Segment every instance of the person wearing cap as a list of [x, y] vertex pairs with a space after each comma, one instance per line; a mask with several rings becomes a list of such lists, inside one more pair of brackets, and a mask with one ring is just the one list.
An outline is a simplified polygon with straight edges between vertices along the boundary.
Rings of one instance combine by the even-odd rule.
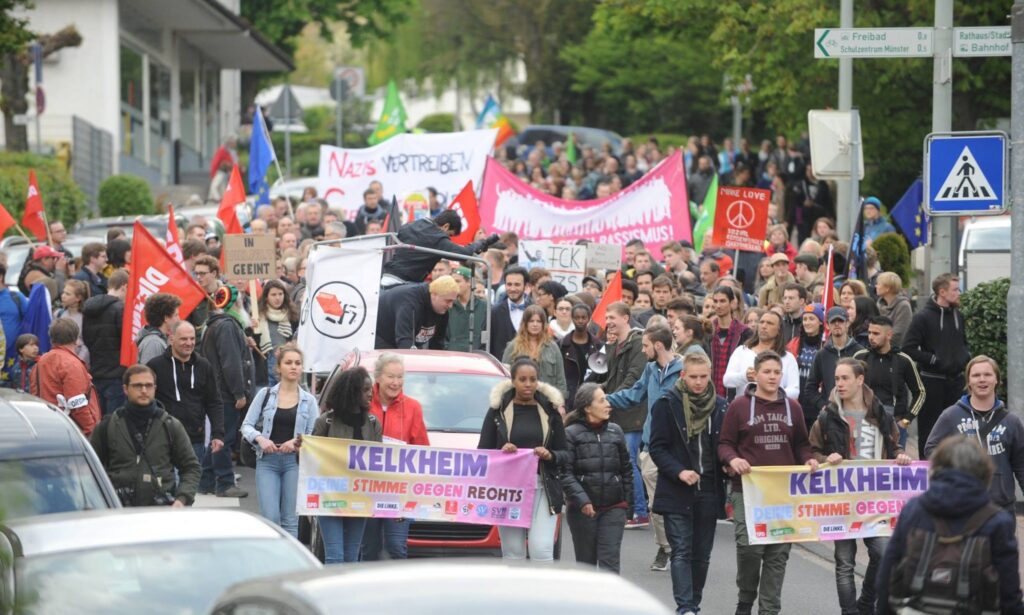
[[599, 301], [603, 293], [603, 285], [601, 281], [598, 277], [588, 275], [583, 277], [582, 284], [582, 289], [591, 295], [595, 300]]
[[895, 228], [884, 216], [881, 211], [882, 203], [877, 197], [871, 196], [864, 199], [862, 208], [863, 220], [863, 234], [866, 245], [870, 245], [880, 234], [897, 232]]
[[828, 326], [829, 339], [815, 357], [804, 387], [800, 395], [807, 400], [808, 405], [804, 406], [804, 412], [809, 425], [816, 421], [818, 413], [826, 407], [835, 384], [835, 370], [840, 358], [851, 358], [859, 351], [864, 349], [849, 334], [849, 317], [846, 308], [834, 306], [827, 313], [826, 322]]
[[816, 282], [823, 282], [824, 278], [819, 272], [821, 265], [821, 260], [816, 254], [801, 253], [794, 259], [795, 269], [795, 275], [796, 282], [809, 289]]
[[57, 261], [64, 257], [61, 253], [48, 245], [39, 245], [32, 251], [32, 258], [25, 266], [20, 275], [17, 288], [27, 297], [31, 292], [31, 288], [37, 283], [45, 283], [49, 288], [51, 297], [56, 296], [58, 287], [62, 285], [63, 280], [58, 280], [56, 272], [57, 268]]
[[448, 325], [446, 335], [446, 346], [448, 350], [467, 352], [482, 349], [482, 333], [486, 325], [486, 321], [488, 305], [486, 299], [481, 299], [473, 296], [472, 289], [473, 278], [470, 269], [466, 267], [456, 267], [450, 275], [457, 282], [459, 290], [456, 299], [448, 313]]
[[[799, 370], [800, 392], [798, 400], [803, 408], [810, 408], [811, 402], [805, 393], [806, 389], [806, 384], [816, 356], [822, 347], [825, 316], [822, 304], [818, 303], [813, 303], [803, 306], [800, 333], [787, 344], [787, 351], [796, 358]], [[811, 420], [807, 422], [808, 431], [815, 421]]]
[[782, 303], [785, 286], [796, 281], [789, 269], [790, 261], [789, 257], [783, 252], [778, 252], [770, 256], [770, 262], [772, 266], [773, 275], [762, 287], [758, 295], [758, 305], [766, 308], [771, 305]]
[[789, 241], [789, 232], [785, 224], [780, 223], [769, 227], [767, 234], [767, 243], [764, 250], [766, 255], [771, 256], [777, 253], [782, 253], [787, 256], [789, 267], [791, 273], [795, 271], [795, 266], [792, 262], [798, 254], [797, 250], [793, 244]]

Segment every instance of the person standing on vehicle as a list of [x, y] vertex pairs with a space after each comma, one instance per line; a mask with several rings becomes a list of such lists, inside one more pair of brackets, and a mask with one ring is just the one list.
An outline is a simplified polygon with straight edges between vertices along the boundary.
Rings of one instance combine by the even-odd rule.
[[[324, 396], [324, 412], [317, 418], [311, 435], [315, 436], [381, 442], [383, 438], [381, 423], [370, 411], [373, 394], [373, 383], [365, 368], [356, 367], [342, 372]], [[360, 547], [368, 519], [364, 517], [336, 516], [319, 516], [317, 520], [323, 537], [325, 564], [359, 562]]]
[[428, 283], [404, 284], [383, 290], [380, 294], [375, 343], [375, 349], [409, 349], [413, 348], [443, 350], [445, 345], [448, 322], [448, 312], [454, 304], [458, 295], [459, 286], [451, 276], [443, 276]]
[[[370, 412], [381, 425], [384, 444], [430, 446], [421, 405], [417, 400], [404, 394], [404, 363], [400, 355], [393, 353], [383, 353], [378, 358], [374, 368], [374, 384]], [[382, 548], [386, 548], [390, 559], [408, 559], [407, 543], [410, 521], [402, 518], [394, 519], [373, 518], [367, 520], [363, 538], [362, 560], [367, 561], [379, 561]]]
[[149, 361], [148, 366], [155, 372], [157, 385], [156, 398], [168, 413], [180, 420], [189, 436], [196, 457], [202, 462], [206, 455], [206, 425], [208, 420], [210, 427], [210, 450], [218, 454], [224, 445], [225, 436], [224, 431], [223, 405], [220, 396], [215, 373], [208, 360], [194, 352], [196, 343], [195, 329], [188, 321], [180, 321], [171, 326], [170, 345], [164, 354]]
[[725, 493], [724, 477], [717, 459], [718, 442], [727, 404], [724, 398], [717, 395], [711, 382], [712, 360], [705, 354], [693, 353], [685, 356], [682, 375], [667, 394], [659, 398], [652, 406], [649, 453], [656, 468], [656, 487], [652, 492], [653, 510], [662, 516], [666, 534], [671, 550], [671, 575], [674, 598], [679, 613], [695, 613], [699, 610], [708, 573], [719, 511], [723, 508]]
[[964, 318], [959, 311], [960, 295], [959, 281], [955, 274], [945, 273], [936, 277], [932, 284], [933, 295], [924, 306], [914, 316], [904, 338], [902, 348], [917, 364], [925, 387], [925, 401], [918, 415], [918, 442], [920, 458], [926, 458], [925, 447], [934, 424], [945, 409], [957, 403], [965, 387], [964, 369], [971, 357], [966, 338], [966, 328]]
[[102, 295], [91, 297], [85, 302], [82, 311], [83, 318], [82, 339], [90, 353], [90, 370], [99, 398], [103, 415], [106, 416], [125, 403], [122, 380], [125, 369], [120, 363], [120, 348], [125, 298], [129, 276], [125, 270], [118, 270], [113, 272], [107, 282], [107, 293]]
[[298, 441], [301, 435], [312, 434], [319, 411], [315, 397], [300, 387], [299, 382], [302, 375], [303, 354], [295, 345], [287, 344], [278, 349], [279, 383], [272, 387], [264, 388], [253, 400], [241, 425], [242, 438], [256, 448], [256, 477], [257, 495], [261, 515], [280, 526], [294, 537], [298, 537], [298, 517], [296, 511], [296, 499], [298, 487]]
[[565, 433], [570, 457], [563, 471], [561, 481], [568, 507], [567, 517], [572, 536], [577, 562], [619, 573], [621, 546], [626, 518], [631, 510], [632, 490], [632, 466], [621, 427], [609, 421], [611, 408], [603, 391], [597, 383], [586, 383], [580, 387], [573, 405], [576, 409], [566, 417]]
[[167, 413], [155, 399], [156, 377], [148, 366], [136, 364], [126, 369], [123, 378], [126, 400], [126, 404], [104, 418], [92, 434], [90, 441], [119, 496], [124, 506], [146, 506], [169, 505], [173, 507], [190, 506], [194, 500], [200, 476], [200, 465], [191, 447], [185, 429], [179, 421]]
[[[447, 252], [455, 255], [472, 256], [481, 253], [498, 241], [498, 235], [493, 234], [482, 240], [462, 246], [455, 243], [450, 239], [462, 232], [462, 221], [459, 213], [453, 210], [446, 210], [435, 218], [426, 217], [407, 223], [399, 229], [397, 236], [400, 243]], [[422, 282], [441, 258], [457, 259], [457, 256], [445, 257], [420, 250], [408, 249], [395, 251], [393, 258], [384, 265], [381, 283], [385, 288], [405, 282]]]
[[[752, 466], [792, 466], [806, 463], [812, 472], [819, 467], [810, 446], [803, 415], [799, 403], [787, 397], [781, 389], [782, 359], [776, 352], [763, 351], [754, 360], [755, 381], [729, 405], [724, 418], [717, 452], [720, 460], [730, 468], [733, 476], [730, 500], [734, 510], [737, 559], [738, 615], [751, 615], [754, 601], [758, 601], [758, 615], [778, 615], [781, 611], [781, 598], [786, 566], [792, 544], [749, 545], [741, 476], [751, 471]], [[770, 439], [771, 445], [762, 444]]]
[[557, 523], [564, 501], [559, 472], [569, 461], [564, 424], [557, 408], [565, 403], [559, 390], [538, 380], [539, 366], [529, 358], [520, 358], [511, 366], [511, 379], [497, 384], [491, 391], [489, 408], [483, 422], [478, 448], [500, 450], [511, 455], [520, 449], [531, 450], [539, 458], [537, 488], [535, 493], [531, 523], [529, 529], [503, 526], [498, 526], [503, 558], [511, 560], [522, 560], [528, 556], [532, 561], [549, 563], [554, 561], [554, 546]]
[[55, 320], [50, 326], [49, 333], [52, 349], [40, 357], [30, 378], [31, 393], [56, 406], [69, 415], [87, 437], [91, 434], [101, 417], [98, 401], [88, 369], [76, 352], [79, 336], [79, 327], [73, 320], [65, 318]]

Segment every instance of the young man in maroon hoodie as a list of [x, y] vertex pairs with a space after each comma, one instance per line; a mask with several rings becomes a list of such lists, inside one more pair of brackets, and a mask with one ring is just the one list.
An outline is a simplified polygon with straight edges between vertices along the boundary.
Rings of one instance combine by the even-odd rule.
[[787, 398], [781, 390], [782, 362], [778, 354], [765, 350], [754, 359], [755, 381], [729, 405], [724, 418], [718, 448], [718, 455], [733, 477], [730, 499], [734, 509], [737, 556], [738, 615], [749, 615], [757, 598], [759, 615], [778, 615], [781, 610], [781, 593], [791, 544], [749, 545], [743, 499], [741, 475], [750, 473], [752, 466], [781, 466], [807, 464], [812, 472], [819, 467], [810, 445], [802, 411], [798, 403]]

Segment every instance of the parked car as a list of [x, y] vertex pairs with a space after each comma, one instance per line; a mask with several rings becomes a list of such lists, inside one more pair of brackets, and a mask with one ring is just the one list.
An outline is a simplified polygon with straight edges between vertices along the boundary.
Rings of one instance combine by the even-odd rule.
[[311, 187], [315, 189], [318, 187], [318, 177], [300, 177], [298, 178], [291, 178], [283, 181], [277, 182], [270, 187], [270, 194], [271, 198], [275, 198], [279, 196], [286, 196], [296, 203], [300, 202], [305, 189]]
[[[28, 242], [22, 237], [4, 237], [4, 243], [0, 243], [0, 249], [7, 255], [7, 272], [4, 278], [4, 282], [10, 289], [16, 289], [19, 276], [32, 249], [42, 244], [42, 242]], [[79, 258], [84, 245], [98, 241], [102, 243], [103, 239], [97, 236], [81, 235], [69, 235], [62, 245], [72, 252], [75, 257]]]
[[1007, 214], [998, 216], [973, 219], [964, 226], [961, 236], [958, 263], [960, 284], [963, 290], [969, 290], [981, 283], [1002, 277], [1008, 277], [1010, 273], [1011, 255], [1011, 216]]
[[[81, 220], [71, 229], [71, 233], [91, 236], [94, 242], [98, 236], [101, 241], [105, 241], [108, 230], [112, 228], [122, 228], [130, 240], [133, 233], [134, 222], [139, 221], [155, 237], [163, 239], [166, 233], [168, 218], [166, 214], [157, 214], [155, 215], [123, 216], [92, 218]], [[176, 212], [175, 221], [178, 226], [184, 228], [188, 222], [188, 218], [180, 212]]]
[[0, 508], [7, 519], [74, 511], [120, 508], [121, 504], [109, 479], [91, 446], [71, 419], [58, 409], [39, 398], [10, 389], [0, 389]]
[[67, 513], [12, 521], [0, 526], [0, 582], [3, 592], [2, 610], [9, 603], [19, 604], [19, 615], [143, 613], [150, 615], [206, 614], [220, 594], [232, 584], [270, 575], [319, 569], [320, 564], [303, 546], [277, 526], [257, 516], [241, 511], [198, 509], [138, 508], [107, 511]]
[[453, 613], [556, 613], [566, 615], [670, 615], [672, 611], [648, 593], [620, 576], [583, 568], [539, 567], [491, 561], [425, 561], [334, 567], [314, 572], [292, 574], [238, 584], [225, 592], [213, 608], [212, 615], [329, 615], [364, 612], [379, 615], [449, 615]]
[[516, 158], [519, 145], [525, 146], [527, 152], [532, 149], [537, 141], [544, 141], [550, 155], [552, 144], [556, 142], [566, 143], [570, 133], [574, 135], [574, 139], [577, 147], [589, 146], [599, 150], [605, 142], [611, 143], [612, 151], [617, 157], [621, 153], [623, 137], [617, 133], [605, 129], [577, 126], [551, 125], [531, 125], [526, 127], [518, 134], [506, 141], [505, 146], [510, 159]]

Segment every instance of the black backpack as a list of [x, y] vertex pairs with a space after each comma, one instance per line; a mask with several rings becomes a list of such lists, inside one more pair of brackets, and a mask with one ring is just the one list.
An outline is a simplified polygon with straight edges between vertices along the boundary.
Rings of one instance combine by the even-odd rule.
[[904, 556], [893, 570], [889, 601], [889, 605], [896, 613], [946, 615], [996, 615], [1000, 614], [998, 573], [993, 565], [989, 537], [975, 534], [1001, 509], [990, 502], [970, 515], [960, 534], [954, 534], [945, 519], [933, 517], [934, 532], [917, 527], [910, 531]]

